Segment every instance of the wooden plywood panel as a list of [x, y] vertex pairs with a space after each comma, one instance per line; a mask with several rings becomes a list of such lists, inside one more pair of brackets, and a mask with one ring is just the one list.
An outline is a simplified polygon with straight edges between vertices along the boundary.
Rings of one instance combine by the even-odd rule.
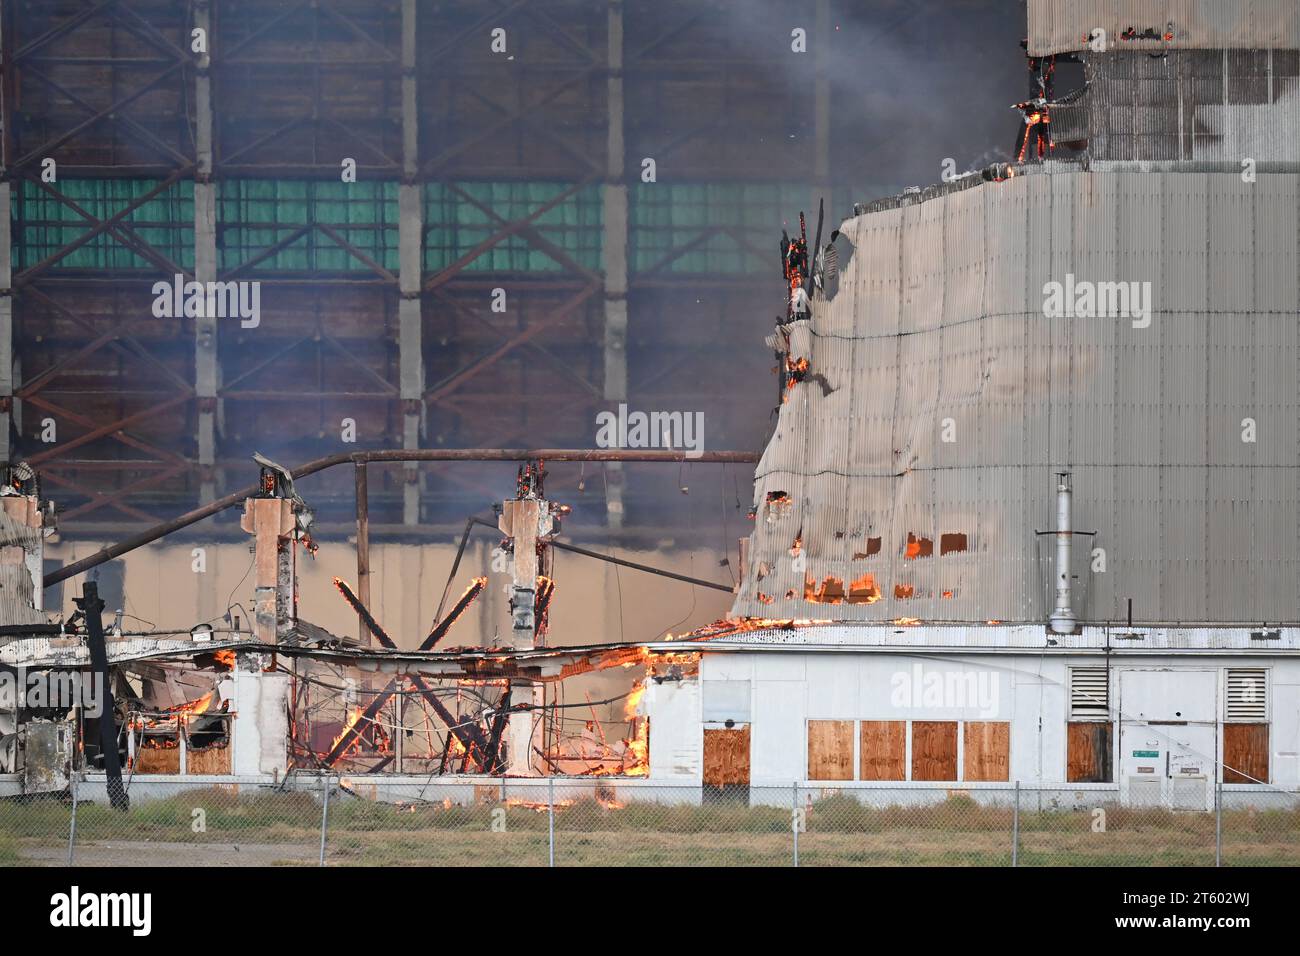
[[1070, 722], [1067, 726], [1067, 769], [1066, 778], [1068, 782], [1113, 782], [1112, 763], [1112, 724], [1100, 722]]
[[232, 772], [232, 759], [231, 748], [227, 746], [216, 745], [188, 752], [186, 762], [188, 773], [196, 775], [224, 775]]
[[967, 781], [1009, 781], [1009, 734], [1010, 724], [1006, 722], [966, 722], [964, 728], [963, 779]]
[[1269, 724], [1226, 723], [1224, 727], [1224, 760], [1223, 783], [1242, 783], [1269, 782]]
[[944, 721], [914, 721], [912, 725], [912, 780], [957, 781], [957, 723]]
[[853, 740], [854, 722], [850, 720], [808, 720], [808, 780], [850, 780], [854, 778], [853, 756], [854, 744]]
[[860, 729], [860, 779], [893, 781], [906, 779], [906, 721], [862, 721]]
[[746, 726], [742, 728], [726, 729], [704, 729], [703, 780], [705, 785], [717, 786], [748, 785], [750, 781], [750, 728]]
[[158, 774], [175, 775], [180, 773], [180, 751], [178, 746], [171, 747], [141, 747], [137, 752], [134, 772], [141, 774]]

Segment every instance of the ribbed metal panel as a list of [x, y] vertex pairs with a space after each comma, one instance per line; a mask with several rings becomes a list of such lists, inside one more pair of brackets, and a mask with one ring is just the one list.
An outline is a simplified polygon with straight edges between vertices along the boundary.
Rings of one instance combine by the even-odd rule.
[[[1094, 29], [1105, 29], [1112, 48], [1132, 48], [1142, 50], [1217, 48], [1258, 49], [1300, 47], [1300, 8], [1294, 0], [1028, 0], [1028, 35], [1030, 52], [1036, 55], [1081, 50]], [[1141, 34], [1152, 28], [1160, 36], [1171, 29], [1173, 40], [1121, 40], [1121, 35], [1131, 27]]]
[[34, 607], [34, 585], [31, 574], [24, 562], [26, 554], [36, 551], [39, 544], [41, 530], [24, 525], [0, 510], [0, 623], [18, 625], [47, 623], [48, 618]]
[[1300, 53], [1295, 50], [1217, 50], [1174, 52], [1158, 57], [1131, 51], [1087, 55], [1088, 89], [1078, 102], [1053, 113], [1054, 136], [1058, 142], [1087, 139], [1089, 155], [1095, 160], [1146, 161], [1180, 160], [1239, 163], [1248, 158], [1258, 163], [1300, 161]]
[[[1054, 530], [1054, 471], [1073, 471], [1075, 529], [1096, 534], [1075, 538], [1076, 610], [1086, 620], [1122, 620], [1131, 597], [1135, 620], [1226, 623], [1300, 621], [1300, 175], [1262, 172], [1253, 184], [1232, 173], [1088, 173], [1063, 165], [1001, 183], [959, 184], [912, 201], [876, 204], [841, 226], [841, 280], [834, 298], [816, 300], [813, 319], [793, 328], [794, 349], [831, 390], [810, 380], [793, 387], [758, 469], [751, 565], [732, 613], [742, 616], [874, 621], [916, 618], [929, 622], [1042, 621], [1048, 614], [1053, 539], [1036, 533]], [[1124, 317], [1045, 318], [1044, 285], [1072, 274], [1080, 282], [1149, 281], [1154, 308], [1147, 329]], [[805, 587], [820, 588], [828, 577], [849, 585], [869, 574], [881, 595], [873, 602], [805, 602]], [[941, 554], [944, 535], [965, 534], [969, 550]], [[908, 555], [909, 536], [932, 542], [932, 555]], [[787, 492], [789, 506], [771, 507], [767, 494]], [[799, 538], [804, 570], [790, 553]]]

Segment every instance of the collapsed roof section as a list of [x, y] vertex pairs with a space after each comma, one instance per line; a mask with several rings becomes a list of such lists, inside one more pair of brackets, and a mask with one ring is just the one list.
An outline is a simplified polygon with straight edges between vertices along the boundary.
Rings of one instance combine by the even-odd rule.
[[1084, 50], [1094, 30], [1105, 30], [1109, 46], [1150, 51], [1170, 49], [1286, 49], [1300, 47], [1300, 7], [1291, 0], [1085, 0], [1028, 0], [1029, 51], [1033, 56]]
[[[1300, 620], [1300, 598], [1290, 577], [1300, 555], [1300, 488], [1295, 480], [1300, 412], [1300, 257], [1300, 176], [1262, 173], [1252, 183], [1233, 173], [1084, 171], [1078, 166], [1053, 163], [1002, 183], [975, 178], [867, 207], [840, 227], [838, 280], [815, 296], [811, 318], [788, 324], [789, 360], [806, 371], [791, 387], [756, 473], [754, 529], [733, 616], [831, 618], [837, 621], [1042, 622], [1049, 615], [1052, 550], [1057, 470], [1073, 473], [1075, 530], [1095, 533], [1073, 549], [1076, 612], [1082, 620], [1124, 620], [1129, 599], [1136, 620], [1221, 623]], [[1085, 287], [1125, 299], [1134, 314], [1047, 318], [1049, 282], [1072, 304]]]

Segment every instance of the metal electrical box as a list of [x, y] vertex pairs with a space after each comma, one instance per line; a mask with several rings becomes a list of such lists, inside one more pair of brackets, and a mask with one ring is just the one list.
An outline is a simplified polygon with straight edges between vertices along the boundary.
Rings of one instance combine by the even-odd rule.
[[73, 741], [75, 737], [73, 723], [69, 721], [29, 721], [24, 728], [24, 751], [23, 790], [25, 794], [60, 792], [68, 788], [72, 766]]

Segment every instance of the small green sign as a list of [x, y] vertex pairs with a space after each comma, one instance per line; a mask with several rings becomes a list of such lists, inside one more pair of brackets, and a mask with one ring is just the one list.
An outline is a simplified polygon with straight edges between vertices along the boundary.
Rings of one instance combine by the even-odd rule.
[[1148, 758], [1153, 759], [1159, 757], [1159, 751], [1152, 751], [1140, 750], [1138, 751], [1133, 751], [1132, 756], [1136, 758]]

